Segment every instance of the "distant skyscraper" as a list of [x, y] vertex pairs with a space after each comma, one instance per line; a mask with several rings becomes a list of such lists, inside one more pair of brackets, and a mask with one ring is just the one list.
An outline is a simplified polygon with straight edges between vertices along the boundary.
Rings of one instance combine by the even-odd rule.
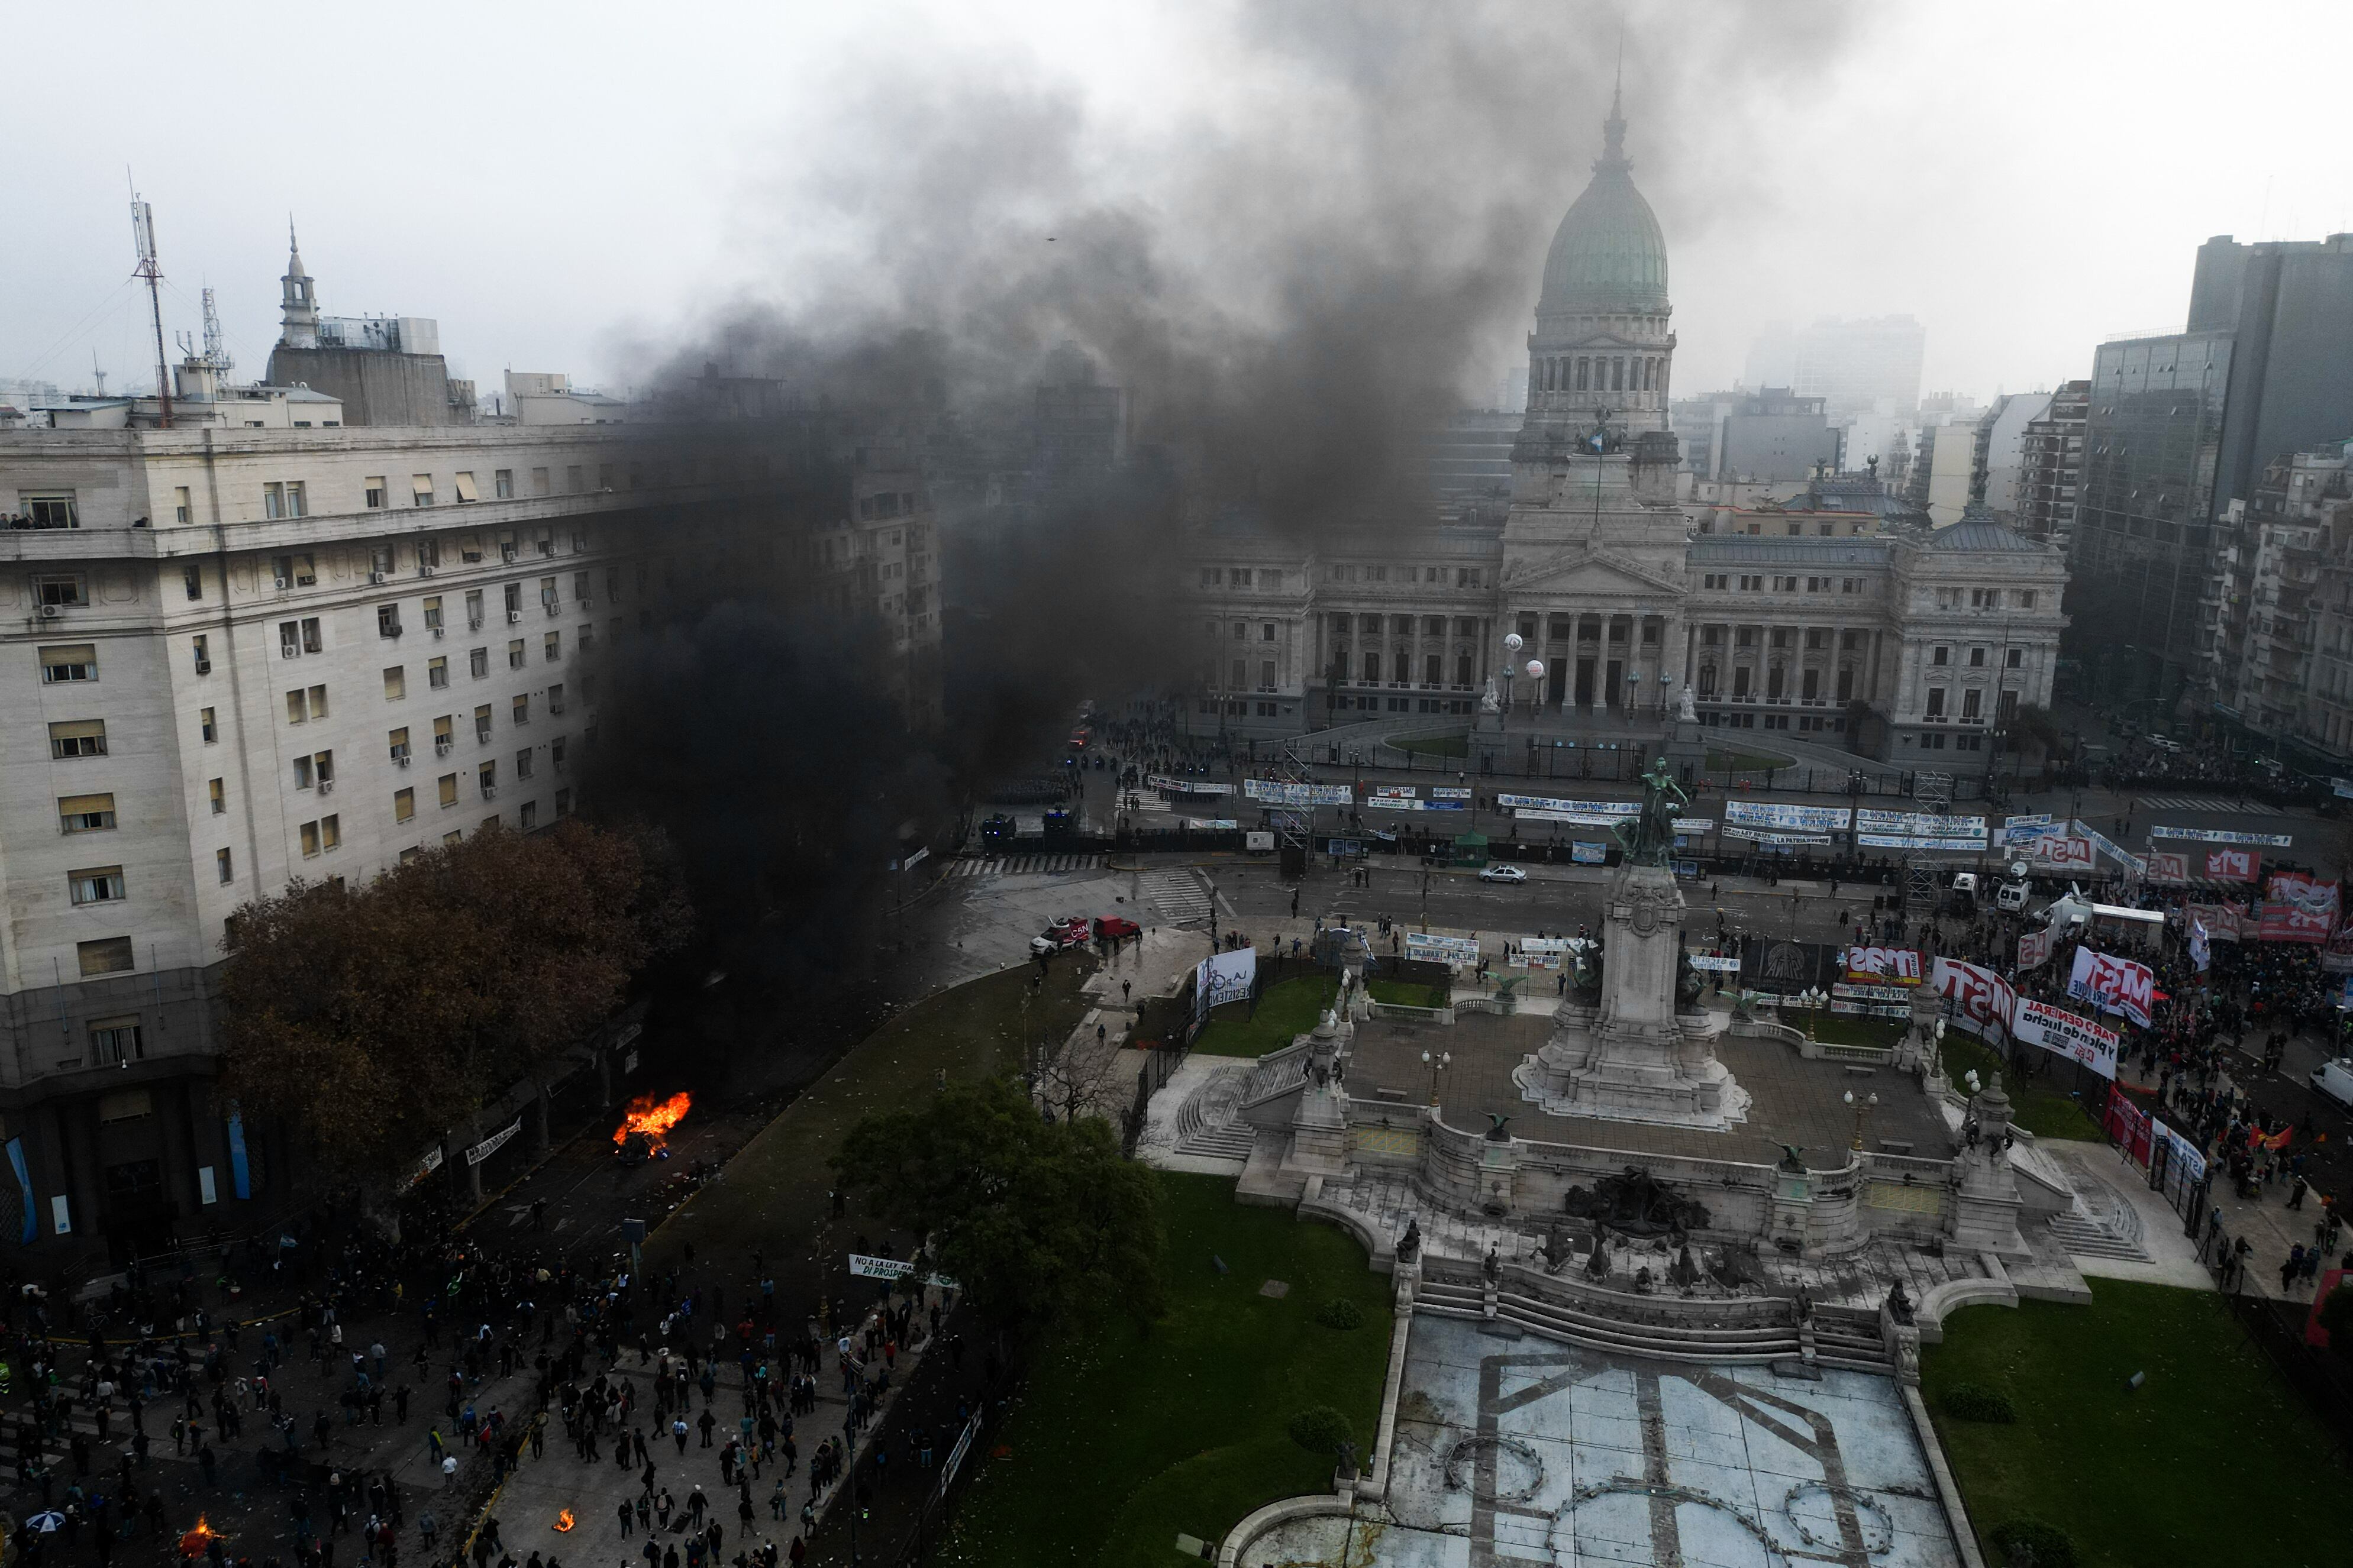
[[2247, 501], [2267, 466], [2345, 436], [2353, 426], [2353, 234], [2316, 241], [2241, 245], [2225, 236], [2211, 239], [2199, 250], [2185, 332], [2109, 342], [2096, 351], [2085, 431], [2083, 478], [2073, 543], [2077, 605], [2072, 636], [2101, 697], [2178, 700], [2191, 682], [2205, 691], [2219, 689], [2219, 669], [2235, 657], [2224, 604], [2240, 586], [2214, 575], [2254, 558], [2253, 551], [2230, 551], [2223, 521], [2234, 500]]
[[1905, 315], [1850, 320], [1824, 318], [1801, 330], [1775, 325], [1760, 335], [1751, 351], [1746, 378], [1750, 386], [1786, 385], [1798, 395], [1822, 398], [1827, 417], [1835, 425], [1860, 414], [1908, 412], [1918, 402], [1926, 331], [1915, 318]]
[[2081, 476], [2085, 426], [2089, 405], [2090, 381], [2077, 380], [2065, 383], [2052, 395], [2046, 413], [2029, 423], [2022, 444], [2016, 507], [2019, 531], [2031, 538], [2063, 542], [2073, 531]]

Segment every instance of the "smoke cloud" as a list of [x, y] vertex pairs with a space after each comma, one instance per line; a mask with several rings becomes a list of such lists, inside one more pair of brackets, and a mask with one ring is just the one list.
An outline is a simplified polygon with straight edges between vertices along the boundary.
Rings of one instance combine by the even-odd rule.
[[[661, 651], [622, 677], [621, 713], [736, 750], [606, 769], [611, 798], [664, 817], [731, 932], [805, 954], [858, 925], [905, 823], [935, 830], [994, 776], [1038, 770], [1079, 702], [1183, 686], [1198, 652], [1166, 603], [1193, 531], [1212, 525], [1268, 532], [1298, 545], [1414, 525], [1431, 515], [1424, 440], [1454, 410], [1495, 405], [1523, 360], [1545, 246], [1596, 154], [1621, 45], [1617, 13], [1588, 6], [1329, 2], [1200, 10], [1192, 65], [1219, 85], [1181, 113], [1109, 104], [1036, 62], [1000, 54], [941, 61], [899, 47], [843, 71], [873, 89], [828, 109], [820, 156], [797, 144], [772, 187], [758, 192], [745, 240], [792, 259], [770, 297], [733, 301], [686, 343], [638, 345], [643, 381], [680, 390], [706, 372], [777, 378], [798, 407], [864, 446], [908, 451], [923, 464], [946, 545], [950, 713], [941, 735], [908, 735], [876, 689], [882, 659], [867, 634], [788, 592], [733, 595], [662, 634]], [[1746, 102], [1794, 89], [1847, 32], [1843, 6], [1736, 8], [1645, 6], [1623, 34], [1623, 68], [1637, 175], [1675, 244], [1743, 203], [1740, 171], [1674, 157], [1688, 116], [1736, 124]], [[1131, 460], [1120, 470], [1032, 483], [1034, 390], [1075, 352], [1129, 398]], [[797, 505], [847, 505], [839, 472]], [[753, 421], [729, 437], [756, 450], [770, 434]], [[726, 831], [700, 831], [679, 814], [725, 817]]]

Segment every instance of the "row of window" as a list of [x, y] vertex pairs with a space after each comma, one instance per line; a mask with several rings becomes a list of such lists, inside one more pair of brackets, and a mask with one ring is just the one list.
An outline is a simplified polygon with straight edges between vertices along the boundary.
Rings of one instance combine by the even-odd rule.
[[1968, 608], [1986, 610], [2003, 608], [2005, 605], [2016, 609], [2031, 610], [2037, 606], [2040, 590], [2029, 589], [2006, 590], [1999, 587], [1969, 587], [1950, 586], [1935, 588], [1935, 607], [1940, 610], [1957, 610], [1963, 607], [1965, 600]]
[[[1388, 564], [1334, 564], [1326, 567], [1326, 581], [1336, 583], [1391, 583], [1442, 586], [1446, 583], [1447, 566], [1400, 564], [1393, 569]], [[1482, 586], [1483, 567], [1453, 567], [1453, 585], [1458, 588], [1477, 588]]]
[[[329, 717], [328, 690], [324, 684], [288, 689], [285, 694], [287, 722], [300, 724]], [[406, 696], [405, 667], [396, 666], [383, 671], [386, 700], [402, 700]], [[545, 690], [545, 710], [555, 717], [567, 711], [565, 684], [553, 682]], [[513, 722], [519, 725], [530, 722], [532, 694], [520, 692], [512, 698]], [[491, 706], [484, 703], [475, 710], [482, 738], [487, 740]], [[592, 677], [581, 677], [584, 700], [593, 700]], [[511, 662], [521, 668], [521, 642], [512, 645]], [[447, 671], [438, 668], [427, 671], [434, 677], [445, 676]], [[446, 685], [446, 679], [435, 679], [432, 683], [437, 688]]]
[[[1756, 646], [1756, 634], [1761, 629], [1767, 632], [1768, 646], [1774, 648], [1787, 648], [1792, 647], [1793, 628], [1741, 626], [1731, 628], [1735, 648], [1746, 648]], [[1804, 647], [1810, 650], [1822, 650], [1828, 647], [1829, 631], [1826, 627], [1804, 627]], [[1700, 627], [1700, 643], [1703, 647], [1723, 647], [1725, 627], [1718, 625]], [[1840, 630], [1838, 647], [1842, 651], [1856, 651], [1861, 646], [1862, 634], [1855, 630]]]
[[1662, 391], [1667, 361], [1661, 355], [1550, 356], [1532, 362], [1531, 376], [1534, 391]]
[[[1448, 635], [1449, 616], [1427, 616], [1358, 614], [1338, 612], [1326, 615], [1327, 627], [1335, 634], [1346, 634], [1356, 629], [1366, 635], [1380, 635], [1386, 627], [1390, 636], [1415, 636], [1418, 625], [1419, 636], [1433, 637]], [[1478, 623], [1476, 617], [1451, 616], [1453, 637], [1476, 637]]]
[[[1696, 671], [1695, 696], [1704, 701], [1715, 698], [1719, 689], [1719, 670], [1714, 664], [1703, 663]], [[1797, 695], [1802, 700], [1820, 700], [1822, 697], [1822, 670], [1810, 668], [1801, 670]], [[1748, 666], [1735, 666], [1732, 670], [1730, 695], [1736, 700], [1754, 696], [1754, 669]], [[1788, 694], [1788, 670], [1778, 667], [1767, 670], [1763, 695], [1768, 700], [1779, 700]], [[1855, 672], [1850, 668], [1836, 671], [1835, 700], [1844, 703], [1854, 696]]]
[[[1390, 656], [1385, 667], [1382, 654], [1368, 651], [1361, 654], [1358, 665], [1362, 683], [1377, 683], [1384, 679], [1384, 668], [1388, 668], [1389, 679], [1401, 682], [1412, 679], [1413, 658], [1404, 652]], [[1442, 684], [1443, 656], [1433, 653], [1421, 656], [1421, 684], [1432, 686]], [[1466, 653], [1456, 656], [1453, 684], [1466, 687], [1474, 683], [1472, 656]], [[1336, 650], [1331, 666], [1335, 683], [1348, 679], [1349, 659], [1345, 650]]]
[[1703, 574], [1703, 590], [1722, 591], [1826, 594], [1833, 591], [1844, 595], [1858, 595], [1867, 590], [1867, 578], [1810, 575], [1748, 574]]
[[[1626, 643], [1631, 619], [1641, 619], [1640, 640], [1644, 646], [1654, 646], [1661, 641], [1661, 623], [1657, 618], [1565, 614], [1544, 617], [1546, 641], [1601, 641], [1605, 637], [1611, 643]], [[1524, 641], [1534, 643], [1537, 636], [1538, 617], [1531, 614], [1519, 616], [1516, 627]]]

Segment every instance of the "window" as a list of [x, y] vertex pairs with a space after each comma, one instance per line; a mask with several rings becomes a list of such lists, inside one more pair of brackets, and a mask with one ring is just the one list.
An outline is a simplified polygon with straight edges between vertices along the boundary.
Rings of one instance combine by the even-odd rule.
[[379, 637], [385, 638], [396, 638], [402, 635], [402, 626], [397, 604], [387, 604], [377, 606], [376, 616], [378, 624]]
[[572, 791], [568, 788], [561, 788], [556, 791], [554, 798], [554, 809], [556, 817], [560, 820], [569, 816], [572, 811]]
[[191, 647], [193, 665], [195, 673], [201, 676], [209, 674], [212, 668], [208, 647], [208, 637], [200, 635], [192, 639]]
[[462, 841], [462, 829], [453, 829], [445, 834], [442, 841], [445, 847], [454, 847]]
[[579, 493], [585, 489], [584, 466], [575, 464], [565, 466], [567, 493]]
[[[143, 1058], [141, 1025], [136, 1016], [94, 1021], [89, 1028], [93, 1060], [101, 1065], [114, 1065]], [[152, 1095], [141, 1089], [126, 1097], [111, 1094], [103, 1097], [100, 1121], [129, 1120], [152, 1113]]]
[[1969, 656], [1968, 663], [1970, 668], [1984, 668], [1987, 662], [1987, 649], [1982, 647], [1973, 647], [1968, 650]]
[[77, 943], [79, 973], [86, 977], [132, 971], [136, 964], [131, 938], [126, 936]]
[[1944, 714], [1947, 689], [1942, 687], [1933, 687], [1928, 689], [1926, 697], [1926, 716], [1932, 719], [1941, 718]]
[[33, 578], [37, 603], [44, 606], [71, 607], [86, 605], [88, 602], [82, 578], [78, 574], [42, 574]]
[[466, 594], [465, 605], [469, 629], [479, 629], [483, 624], [485, 616], [482, 593], [479, 590], [471, 590]]
[[69, 871], [69, 876], [70, 900], [76, 906], [121, 901], [125, 898], [124, 878], [120, 865]]
[[510, 640], [508, 647], [508, 658], [511, 670], [524, 668], [526, 661], [526, 651], [524, 639], [518, 638]]
[[494, 798], [496, 792], [496, 765], [494, 762], [484, 762], [478, 765], [478, 785], [481, 797], [485, 799]]
[[1931, 666], [1941, 667], [1947, 666], [1950, 661], [1950, 648], [1945, 646], [1936, 646], [1931, 650]]
[[448, 684], [448, 659], [444, 657], [437, 657], [428, 660], [428, 687], [435, 689], [446, 689]]
[[521, 829], [527, 832], [536, 827], [536, 802], [527, 801], [522, 803], [519, 810], [519, 826]]
[[474, 713], [475, 726], [478, 742], [486, 743], [491, 740], [492, 721], [491, 706], [485, 704], [477, 707]]
[[422, 604], [423, 623], [427, 629], [438, 637], [445, 630], [443, 601], [439, 595], [425, 597]]
[[[190, 486], [174, 487], [174, 522], [180, 524], [188, 524], [192, 520], [192, 497]], [[189, 596], [193, 598], [198, 596], [193, 586]], [[194, 577], [194, 568], [190, 575]]]
[[1973, 688], [1963, 692], [1961, 716], [1965, 721], [1977, 721], [1981, 715], [1982, 690]]
[[409, 731], [406, 726], [388, 731], [388, 758], [396, 764], [405, 763], [410, 755]]
[[429, 474], [417, 474], [412, 476], [412, 489], [413, 504], [420, 508], [433, 506], [435, 498], [432, 478]]
[[530, 720], [529, 703], [531, 699], [528, 694], [517, 694], [512, 700], [512, 723], [519, 725], [528, 723]]
[[548, 662], [555, 662], [561, 658], [561, 633], [557, 631], [550, 631], [543, 635], [543, 659]]
[[514, 493], [513, 474], [512, 469], [501, 468], [494, 471], [494, 499], [512, 499]]
[[1753, 646], [1755, 628], [1744, 626], [1735, 628], [1735, 647], [1748, 647]]
[[314, 858], [321, 853], [319, 825], [315, 820], [301, 824], [299, 829], [301, 853], [305, 858]]
[[461, 504], [478, 501], [480, 498], [472, 471], [461, 471], [453, 477], [453, 488], [456, 499]]
[[488, 647], [477, 647], [470, 650], [470, 673], [472, 678], [479, 679], [487, 676]]
[[528, 779], [533, 776], [533, 765], [534, 752], [527, 748], [515, 754], [514, 768], [515, 776], [519, 780]]
[[369, 476], [364, 479], [364, 507], [369, 510], [384, 509], [387, 500], [387, 488], [385, 476]]
[[208, 781], [207, 793], [213, 816], [226, 814], [225, 779], [216, 777]]
[[52, 722], [47, 726], [53, 760], [103, 756], [108, 753], [104, 721], [90, 720]]
[[1814, 668], [1808, 668], [1802, 671], [1800, 695], [1804, 700], [1812, 700], [1819, 697], [1820, 671]]
[[1770, 630], [1770, 646], [1775, 648], [1788, 648], [1790, 645], [1790, 629], [1784, 627], [1777, 627]]
[[207, 744], [217, 742], [217, 730], [215, 709], [208, 707], [200, 710], [200, 733], [203, 742]]
[[[562, 683], [550, 685], [546, 693], [548, 711], [553, 715], [561, 715], [565, 710], [565, 691]], [[1265, 667], [1268, 677], [1268, 684], [1271, 684], [1272, 663], [1269, 661]], [[518, 704], [523, 700], [518, 699]]]
[[448, 714], [436, 717], [433, 722], [436, 755], [446, 755], [454, 744], [453, 731], [454, 718]]
[[2017, 602], [2020, 608], [2030, 610], [2035, 608], [2037, 601], [2037, 590], [2020, 590], [2017, 594]]
[[579, 652], [585, 656], [592, 652], [595, 647], [595, 631], [592, 624], [585, 624], [578, 628], [576, 640]]
[[396, 823], [405, 823], [413, 819], [415, 813], [414, 788], [403, 788], [395, 792], [393, 799]]
[[521, 604], [520, 594], [522, 585], [518, 583], [509, 583], [502, 585], [504, 605], [511, 622], [520, 614]]
[[384, 691], [386, 700], [396, 700], [406, 699], [405, 666], [386, 667], [383, 671]]
[[1733, 695], [1736, 698], [1745, 698], [1750, 694], [1752, 671], [1748, 666], [1735, 667], [1734, 673]]
[[2023, 649], [2013, 647], [2006, 650], [2005, 666], [2010, 668], [2022, 668], [2022, 660]]
[[79, 527], [78, 511], [74, 490], [22, 494], [22, 504], [31, 527], [35, 529], [75, 529]]
[[52, 684], [95, 680], [99, 679], [99, 669], [94, 644], [56, 645], [40, 647], [39, 652], [43, 684]]
[[304, 486], [301, 481], [290, 482], [269, 482], [264, 485], [264, 510], [267, 519], [299, 518], [306, 514]]
[[311, 787], [312, 780], [311, 769], [312, 765], [311, 755], [298, 755], [291, 760], [291, 768], [297, 789], [306, 790]]
[[545, 467], [536, 467], [532, 469], [533, 495], [543, 497], [550, 494], [550, 469]]
[[111, 793], [70, 795], [59, 798], [58, 805], [61, 831], [69, 834], [111, 830], [116, 826], [115, 799]]

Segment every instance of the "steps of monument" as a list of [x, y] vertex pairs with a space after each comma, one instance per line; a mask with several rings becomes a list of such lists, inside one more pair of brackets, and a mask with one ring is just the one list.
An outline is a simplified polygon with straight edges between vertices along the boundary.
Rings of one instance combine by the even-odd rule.
[[1233, 1159], [1239, 1161], [1248, 1161], [1255, 1146], [1255, 1130], [1247, 1123], [1229, 1123], [1222, 1126], [1201, 1128], [1179, 1141], [1176, 1146], [1178, 1152], [1187, 1155]]
[[2051, 1230], [2070, 1255], [2142, 1263], [2152, 1261], [2149, 1252], [2137, 1240], [2126, 1238], [2103, 1226], [2073, 1215], [2058, 1215], [2049, 1220]]

